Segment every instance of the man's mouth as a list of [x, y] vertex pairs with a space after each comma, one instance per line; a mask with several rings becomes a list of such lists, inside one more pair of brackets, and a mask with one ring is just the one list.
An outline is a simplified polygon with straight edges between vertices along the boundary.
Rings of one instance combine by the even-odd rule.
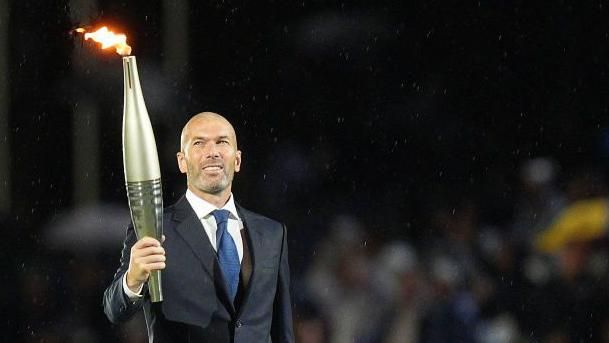
[[202, 169], [205, 171], [219, 171], [223, 169], [223, 166], [221, 165], [207, 165], [209, 166], [204, 166]]

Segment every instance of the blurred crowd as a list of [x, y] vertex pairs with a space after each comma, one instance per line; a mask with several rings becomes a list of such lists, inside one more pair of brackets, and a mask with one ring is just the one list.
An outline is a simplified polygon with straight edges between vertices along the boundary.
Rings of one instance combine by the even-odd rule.
[[573, 342], [609, 342], [609, 285], [607, 281], [609, 262], [606, 233], [609, 215], [609, 204], [602, 175], [593, 169], [585, 169], [573, 174], [560, 188], [557, 182], [558, 165], [549, 159], [539, 158], [523, 162], [520, 175], [520, 185], [510, 221], [502, 225], [482, 222], [479, 213], [486, 199], [474, 200], [470, 197], [458, 197], [437, 205], [430, 214], [429, 228], [418, 228], [425, 233], [418, 241], [405, 239], [387, 240], [377, 237], [352, 216], [337, 216], [329, 230], [329, 235], [319, 245], [306, 273], [296, 277], [296, 333], [300, 343], [349, 343], [532, 342], [562, 343]]
[[[313, 242], [303, 268], [294, 268], [292, 279], [294, 306], [295, 331], [298, 343], [394, 343], [487, 342], [492, 343], [525, 342], [609, 342], [609, 259], [606, 235], [609, 219], [609, 202], [603, 175], [593, 169], [585, 169], [558, 183], [559, 166], [550, 159], [538, 158], [522, 163], [509, 220], [499, 223], [483, 221], [480, 213], [490, 200], [483, 197], [452, 195], [434, 203], [429, 213], [420, 214], [428, 218], [426, 227], [415, 228], [417, 236], [396, 234], [389, 238], [368, 228], [355, 214], [336, 214], [324, 232], [323, 238]], [[115, 243], [121, 240], [129, 215], [123, 206], [106, 205], [92, 208], [54, 220], [41, 238], [11, 238], [5, 241], [5, 251], [18, 252], [17, 260], [26, 262], [8, 267], [3, 274], [3, 285], [19, 291], [2, 293], [6, 316], [3, 324], [7, 342], [147, 342], [142, 315], [124, 325], [111, 327], [101, 309], [101, 294], [114, 273], [121, 246]], [[115, 231], [108, 230], [106, 220], [101, 226], [99, 218], [114, 218]], [[33, 254], [18, 247], [36, 245], [38, 253]]]

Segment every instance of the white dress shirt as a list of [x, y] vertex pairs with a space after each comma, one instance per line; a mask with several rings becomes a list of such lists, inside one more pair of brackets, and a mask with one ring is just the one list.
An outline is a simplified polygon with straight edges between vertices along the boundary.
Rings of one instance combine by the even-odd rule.
[[[216, 238], [217, 224], [212, 212], [219, 208], [197, 196], [188, 189], [185, 196], [197, 216], [200, 220], [206, 235], [214, 250], [217, 250]], [[243, 223], [237, 212], [232, 192], [227, 202], [221, 209], [228, 210], [230, 213], [228, 220], [227, 227], [228, 232], [231, 236], [236, 246], [240, 263], [243, 258], [243, 240], [240, 232], [243, 228]], [[130, 290], [126, 282], [126, 272], [123, 278], [123, 290], [130, 300], [135, 300], [141, 297], [142, 288], [139, 289], [137, 293]]]

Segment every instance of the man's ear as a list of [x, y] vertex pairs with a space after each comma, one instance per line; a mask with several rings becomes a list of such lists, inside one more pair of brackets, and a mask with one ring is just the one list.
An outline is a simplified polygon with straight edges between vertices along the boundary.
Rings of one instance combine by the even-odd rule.
[[239, 150], [236, 151], [235, 164], [235, 172], [239, 172], [240, 170], [242, 158], [241, 155], [241, 151]]
[[187, 173], [188, 167], [187, 169], [187, 164], [184, 153], [183, 152], [179, 152], [176, 154], [178, 166], [181, 173]]

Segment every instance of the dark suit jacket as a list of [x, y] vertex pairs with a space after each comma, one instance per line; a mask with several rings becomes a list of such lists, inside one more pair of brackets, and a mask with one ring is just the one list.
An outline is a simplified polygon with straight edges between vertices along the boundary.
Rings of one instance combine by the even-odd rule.
[[237, 205], [237, 209], [244, 224], [244, 254], [239, 291], [235, 305], [230, 301], [219, 267], [217, 256], [205, 233], [201, 223], [186, 198], [182, 197], [177, 203], [164, 211], [163, 228], [166, 239], [163, 244], [167, 256], [166, 267], [162, 273], [162, 287], [164, 299], [161, 303], [151, 303], [146, 295], [135, 303], [128, 299], [122, 288], [122, 277], [128, 268], [131, 247], [137, 240], [133, 227], [129, 226], [122, 252], [120, 267], [105, 292], [103, 302], [106, 315], [115, 324], [129, 319], [143, 307], [150, 342], [198, 342], [275, 343], [294, 342], [289, 285], [289, 273], [286, 228], [280, 223], [244, 209]]

